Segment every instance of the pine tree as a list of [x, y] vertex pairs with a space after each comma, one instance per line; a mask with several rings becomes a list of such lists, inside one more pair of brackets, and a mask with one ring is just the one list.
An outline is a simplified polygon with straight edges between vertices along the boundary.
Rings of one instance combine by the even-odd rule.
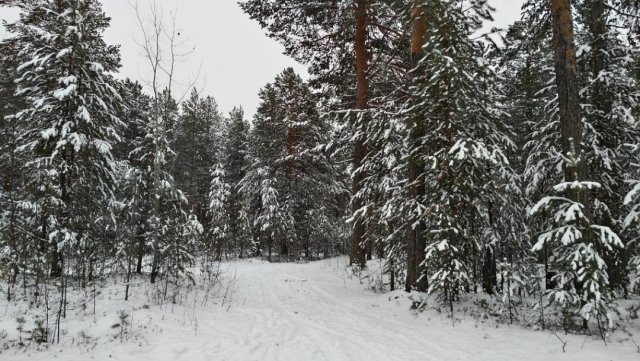
[[595, 191], [602, 188], [602, 183], [584, 180], [589, 176], [584, 167], [593, 158], [584, 149], [583, 137], [585, 126], [580, 116], [579, 94], [574, 36], [574, 23], [570, 0], [553, 0], [550, 7], [551, 21], [553, 32], [553, 46], [559, 119], [560, 151], [556, 156], [564, 173], [564, 180], [552, 188], [559, 196], [546, 196], [532, 208], [531, 213], [534, 214], [551, 208], [553, 216], [550, 229], [540, 235], [533, 250], [539, 251], [548, 246], [551, 254], [551, 267], [558, 271], [554, 278], [558, 285], [549, 293], [549, 300], [561, 306], [565, 314], [565, 327], [569, 327], [568, 321], [572, 310], [578, 310], [584, 321], [583, 327], [587, 327], [587, 321], [593, 317], [597, 320], [602, 336], [610, 320], [609, 309], [613, 300], [604, 256], [623, 244], [618, 236], [608, 225], [599, 224], [591, 200]]
[[[368, 221], [363, 211], [367, 203], [360, 193], [368, 193], [363, 189], [367, 176], [363, 162], [370, 152], [366, 145], [368, 137], [366, 130], [371, 119], [371, 95], [377, 91], [376, 77], [386, 60], [381, 54], [397, 54], [398, 44], [388, 40], [396, 30], [398, 14], [391, 10], [396, 1], [384, 2], [369, 0], [345, 1], [310, 1], [293, 4], [288, 1], [249, 0], [240, 6], [266, 30], [268, 34], [284, 44], [286, 53], [307, 66], [313, 77], [311, 84], [324, 87], [331, 102], [330, 110], [335, 111], [337, 117], [346, 123], [343, 146], [349, 146], [348, 157], [351, 162], [350, 174], [352, 179], [351, 192], [352, 234], [350, 256], [350, 263], [361, 268], [366, 266], [367, 249], [371, 249], [371, 241], [366, 239], [367, 232], [365, 225]], [[334, 56], [325, 56], [329, 50]]]
[[[407, 207], [414, 208], [407, 247], [407, 276], [405, 284], [405, 290], [410, 291], [414, 285], [420, 291], [425, 292], [429, 286], [424, 262], [426, 246], [425, 232], [426, 224], [423, 216], [424, 210], [424, 201], [426, 189], [425, 170], [426, 166], [422, 155], [425, 150], [422, 142], [426, 134], [426, 119], [418, 112], [411, 116], [407, 141], [410, 146], [410, 150], [407, 156], [408, 179], [410, 191], [410, 196], [414, 203]], [[420, 74], [426, 72], [425, 63], [421, 61], [425, 55], [424, 49], [429, 23], [425, 4], [421, 1], [414, 1], [411, 8], [411, 62], [412, 67], [409, 73], [419, 90]], [[422, 100], [413, 96], [414, 106], [419, 107]]]

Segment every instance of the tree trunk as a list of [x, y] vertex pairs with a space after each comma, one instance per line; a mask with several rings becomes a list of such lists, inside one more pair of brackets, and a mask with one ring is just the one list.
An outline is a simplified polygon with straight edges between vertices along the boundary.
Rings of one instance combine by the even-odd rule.
[[[394, 291], [395, 289], [395, 272], [393, 268], [390, 271], [390, 291]], [[393, 267], [393, 263], [391, 263], [392, 268]]]
[[144, 254], [145, 248], [144, 228], [143, 227], [145, 222], [141, 222], [136, 228], [136, 234], [137, 244], [135, 248], [136, 256], [136, 267], [135, 271], [137, 274], [141, 274]]
[[62, 268], [63, 256], [62, 252], [57, 250], [57, 245], [53, 245], [52, 247], [51, 256], [52, 261], [51, 262], [50, 277], [54, 278], [58, 278], [62, 276]]
[[[494, 244], [488, 243], [484, 245], [485, 250], [482, 268], [483, 283], [483, 290], [488, 294], [492, 295], [497, 287], [497, 272], [496, 249], [496, 245]], [[494, 209], [492, 202], [488, 202], [489, 227], [498, 227], [494, 223], [494, 219], [493, 215]]]
[[[603, 0], [591, 0], [589, 4], [589, 31], [591, 34], [593, 56], [591, 60], [592, 74], [593, 78], [597, 78], [601, 71], [605, 70], [606, 65], [605, 63], [606, 59], [605, 54], [607, 50], [606, 33], [607, 35], [607, 18], [605, 12], [606, 8]], [[606, 97], [603, 93], [602, 85], [602, 81], [595, 82], [593, 98], [597, 110], [601, 111], [607, 115], [611, 110], [611, 103], [606, 101]]]
[[[125, 297], [125, 301], [128, 301], [131, 277], [132, 261], [132, 257], [129, 253], [127, 256], [127, 271], [126, 278]], [[94, 301], [95, 299], [95, 294], [94, 296]]]
[[[579, 97], [576, 70], [576, 53], [574, 41], [574, 34], [570, 0], [552, 0], [551, 10], [553, 30], [553, 43], [555, 54], [555, 68], [559, 99], [560, 126], [562, 142], [562, 150], [565, 155], [572, 154], [569, 158], [573, 162], [565, 162], [565, 182], [581, 180], [583, 175], [581, 144], [582, 140], [581, 121], [579, 111]], [[576, 188], [567, 190], [567, 197], [587, 206], [587, 193]], [[585, 213], [589, 214], [588, 207]]]
[[222, 239], [218, 239], [217, 241], [216, 250], [215, 261], [221, 262], [222, 261], [223, 247], [223, 241]]
[[142, 272], [143, 252], [143, 241], [139, 241], [141, 242], [138, 245], [137, 253], [136, 272], [137, 274], [141, 274]]
[[[405, 285], [405, 289], [408, 293], [413, 287], [422, 292], [426, 291], [428, 287], [428, 279], [426, 273], [425, 255], [426, 241], [424, 233], [426, 228], [421, 214], [417, 214], [418, 218], [409, 234], [408, 240], [407, 275]], [[413, 202], [417, 205], [424, 201], [425, 191], [424, 171], [425, 167], [423, 157], [421, 143], [425, 135], [425, 118], [420, 114], [415, 114], [409, 135], [412, 149], [408, 165], [410, 192]], [[412, 6], [411, 13], [411, 63], [412, 69], [410, 73], [413, 85], [417, 85], [424, 70], [420, 60], [424, 57], [423, 47], [427, 29], [426, 12], [421, 0], [415, 0]]]
[[482, 283], [483, 287], [483, 291], [490, 295], [494, 294], [494, 290], [497, 286], [497, 270], [496, 259], [494, 251], [491, 246], [487, 245], [485, 248], [483, 265], [482, 270], [483, 281]]
[[287, 153], [288, 157], [287, 166], [287, 174], [291, 183], [293, 181], [294, 163], [293, 157], [294, 153], [294, 147], [296, 139], [295, 130], [292, 126], [287, 126]]
[[[368, 68], [369, 56], [366, 45], [367, 33], [369, 0], [357, 0], [356, 5], [355, 16], [356, 24], [354, 49], [355, 47], [355, 61], [357, 89], [356, 98], [356, 107], [360, 112], [358, 116], [361, 117], [360, 122], [364, 122], [367, 116], [369, 92]], [[352, 212], [354, 213], [364, 206], [363, 200], [355, 196], [361, 189], [366, 176], [364, 172], [358, 170], [367, 154], [366, 137], [361, 134], [355, 141], [354, 148], [353, 167], [356, 171], [353, 177], [352, 186], [352, 194], [354, 197], [352, 201]], [[351, 245], [350, 264], [363, 268], [366, 266], [365, 251], [365, 233], [366, 231], [364, 222], [360, 219], [354, 221], [352, 233]]]
[[[573, 23], [570, 0], [552, 0], [551, 9], [553, 32], [553, 45], [555, 56], [555, 69], [559, 100], [560, 125], [562, 141], [562, 149], [564, 154], [573, 153], [574, 163], [565, 165], [565, 181], [579, 181], [583, 171], [580, 162], [582, 136], [581, 121], [579, 111], [578, 87], [576, 71], [576, 51], [574, 41]], [[571, 191], [568, 196], [577, 201], [584, 197], [577, 189]]]
[[159, 262], [158, 258], [159, 258], [158, 252], [154, 251], [154, 253], [152, 263], [152, 267], [150, 275], [150, 282], [151, 284], [155, 284], [157, 275], [158, 275]]
[[[606, 68], [606, 58], [605, 54], [607, 50], [607, 43], [606, 39], [608, 30], [607, 21], [607, 17], [605, 0], [589, 0], [587, 3], [589, 22], [589, 30], [592, 40], [591, 47], [593, 52], [593, 56], [591, 62], [593, 77], [596, 78], [600, 72]], [[595, 96], [601, 95], [602, 92], [599, 86], [603, 83], [600, 81], [596, 83]], [[598, 109], [605, 110], [600, 107], [605, 107], [601, 104], [597, 104]]]

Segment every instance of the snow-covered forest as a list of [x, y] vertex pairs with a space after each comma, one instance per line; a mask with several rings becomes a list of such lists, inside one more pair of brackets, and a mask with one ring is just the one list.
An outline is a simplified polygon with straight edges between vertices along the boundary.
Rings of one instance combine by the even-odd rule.
[[8, 36], [0, 41], [0, 359], [84, 360], [88, 351], [94, 359], [152, 360], [397, 360], [632, 359], [640, 355], [640, 122], [640, 3], [635, 0], [525, 0], [519, 20], [506, 29], [490, 28], [494, 10], [488, 0], [242, 0], [237, 6], [293, 59], [308, 68], [304, 75], [288, 67], [260, 89], [257, 112], [247, 115], [240, 104], [226, 114], [213, 97], [176, 75], [190, 53], [180, 36], [180, 19], [156, 5], [133, 3], [141, 60], [149, 77], [124, 78], [119, 45], [104, 41], [111, 22], [100, 0], [0, 0], [0, 6], [20, 11], [18, 19], [2, 23]]

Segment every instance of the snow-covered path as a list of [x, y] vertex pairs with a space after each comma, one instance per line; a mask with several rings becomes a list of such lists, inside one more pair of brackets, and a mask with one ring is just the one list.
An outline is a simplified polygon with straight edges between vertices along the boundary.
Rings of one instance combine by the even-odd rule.
[[[424, 338], [424, 330], [418, 329], [380, 313], [372, 294], [364, 294], [346, 286], [352, 280], [342, 279], [329, 269], [330, 262], [304, 266], [289, 264], [279, 264], [265, 269], [258, 266], [256, 272], [249, 271], [252, 267], [247, 267], [243, 270], [250, 273], [243, 278], [247, 281], [241, 289], [248, 291], [251, 301], [248, 308], [240, 311], [259, 315], [255, 320], [254, 337], [257, 341], [254, 348], [257, 352], [241, 359], [308, 360], [367, 360], [376, 361], [399, 360], [442, 360], [447, 359], [474, 360], [472, 353], [456, 350], [455, 342], [448, 341], [440, 336], [428, 341], [429, 347], [422, 348], [427, 342]], [[250, 290], [256, 291], [252, 297]]]
[[[230, 306], [195, 307], [195, 313], [187, 318], [188, 309], [177, 308], [154, 314], [161, 329], [138, 342], [106, 342], [87, 350], [79, 347], [53, 348], [47, 352], [5, 353], [0, 355], [2, 360], [108, 360], [156, 361], [175, 360], [193, 361], [208, 360], [239, 360], [243, 361], [300, 360], [334, 361], [351, 360], [383, 361], [502, 360], [622, 360], [640, 359], [631, 342], [617, 343], [605, 347], [595, 338], [568, 336], [567, 353], [562, 353], [560, 344], [554, 336], [548, 333], [525, 330], [516, 327], [479, 325], [469, 316], [453, 328], [445, 315], [432, 310], [416, 316], [409, 309], [405, 293], [398, 292], [381, 295], [366, 290], [367, 281], [361, 282], [355, 277], [346, 277], [343, 258], [307, 264], [270, 264], [258, 261], [248, 261], [225, 264], [228, 274], [237, 274], [237, 283]], [[145, 321], [139, 315], [137, 323]]]

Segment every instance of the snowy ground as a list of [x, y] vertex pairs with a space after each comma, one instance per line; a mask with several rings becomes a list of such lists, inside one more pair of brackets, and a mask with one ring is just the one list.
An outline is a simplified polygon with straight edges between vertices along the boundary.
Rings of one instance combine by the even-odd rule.
[[[523, 329], [519, 327], [479, 322], [472, 317], [460, 313], [461, 321], [453, 327], [446, 315], [430, 308], [419, 314], [409, 309], [411, 301], [403, 291], [381, 294], [366, 290], [371, 284], [345, 272], [345, 258], [340, 258], [306, 264], [272, 264], [255, 260], [227, 263], [224, 285], [211, 300], [205, 299], [203, 290], [193, 290], [181, 301], [185, 306], [168, 304], [161, 307], [150, 305], [150, 288], [142, 284], [134, 290], [134, 297], [124, 304], [121, 285], [105, 285], [96, 305], [96, 316], [90, 309], [75, 310], [63, 328], [61, 344], [37, 351], [34, 346], [0, 351], [0, 360], [14, 361], [29, 360], [155, 360], [248, 360], [324, 360], [328, 361], [357, 360], [388, 361], [441, 360], [546, 360], [640, 360], [638, 350], [629, 337], [621, 333], [613, 335], [607, 347], [596, 337], [561, 335], [567, 342], [566, 353], [562, 353], [562, 345], [552, 333]], [[5, 340], [15, 336], [16, 317], [21, 311], [20, 307], [2, 300], [0, 304], [0, 335], [5, 329]], [[124, 308], [131, 316], [124, 336], [120, 337], [120, 327], [113, 327], [118, 321], [118, 312]]]

